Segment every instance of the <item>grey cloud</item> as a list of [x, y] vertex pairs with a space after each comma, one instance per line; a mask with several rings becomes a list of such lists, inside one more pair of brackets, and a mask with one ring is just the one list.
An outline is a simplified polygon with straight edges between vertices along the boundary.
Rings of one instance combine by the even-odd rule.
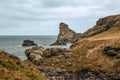
[[[22, 33], [27, 34], [24, 30], [28, 31], [29, 33], [31, 30], [31, 33], [28, 34], [30, 34], [34, 33], [37, 34], [37, 32], [41, 32], [39, 33], [42, 34], [47, 31], [49, 33], [46, 33], [46, 34], [54, 32], [53, 34], [57, 34], [57, 30], [59, 22], [65, 22], [71, 25], [71, 29], [72, 28], [76, 30], [83, 31], [92, 25], [94, 25], [95, 22], [98, 18], [110, 15], [119, 14], [120, 10], [119, 8], [120, 6], [120, 0], [114, 1], [116, 0], [87, 0], [89, 1], [81, 0], [0, 0], [0, 28], [1, 28], [0, 32], [9, 31], [7, 30], [17, 31], [17, 29], [19, 34]], [[77, 25], [80, 29], [81, 30], [75, 28], [74, 25]], [[47, 28], [49, 30], [45, 30], [43, 27]], [[37, 28], [38, 31], [32, 31]], [[80, 27], [78, 26], [81, 25]], [[19, 26], [19, 31], [18, 29]], [[4, 34], [3, 32], [2, 34]]]

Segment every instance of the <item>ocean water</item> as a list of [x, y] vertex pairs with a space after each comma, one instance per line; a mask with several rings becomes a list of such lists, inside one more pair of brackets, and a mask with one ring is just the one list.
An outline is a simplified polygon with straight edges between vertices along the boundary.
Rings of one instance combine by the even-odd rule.
[[70, 45], [72, 45], [68, 43], [66, 46], [49, 46], [49, 44], [53, 43], [53, 41], [54, 43], [57, 38], [57, 36], [0, 36], [0, 49], [5, 51], [11, 54], [13, 54], [18, 57], [22, 60], [24, 60], [28, 58], [26, 57], [24, 52], [26, 51], [24, 50], [32, 47], [22, 47], [23, 40], [30, 39], [28, 40], [32, 40], [39, 45], [40, 45], [46, 48], [56, 47], [63, 48], [69, 48]]

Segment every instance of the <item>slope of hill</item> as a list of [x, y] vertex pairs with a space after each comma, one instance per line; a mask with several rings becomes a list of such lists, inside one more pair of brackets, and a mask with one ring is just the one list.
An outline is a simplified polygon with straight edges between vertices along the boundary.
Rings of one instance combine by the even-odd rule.
[[0, 51], [0, 80], [49, 80], [42, 75], [40, 73], [35, 67], [35, 66], [28, 61], [23, 61], [23, 62], [18, 59], [18, 58], [3, 51]]
[[80, 65], [79, 64], [79, 68], [75, 68], [78, 69], [80, 69], [80, 67], [85, 68], [89, 68], [93, 70], [108, 72], [112, 73], [116, 73], [120, 72], [120, 22], [119, 22], [114, 25], [108, 30], [104, 32], [89, 38], [86, 38], [77, 42], [71, 46], [73, 54], [73, 59], [75, 61], [74, 59], [78, 59], [77, 61], [79, 61], [75, 63], [81, 62], [82, 66]]

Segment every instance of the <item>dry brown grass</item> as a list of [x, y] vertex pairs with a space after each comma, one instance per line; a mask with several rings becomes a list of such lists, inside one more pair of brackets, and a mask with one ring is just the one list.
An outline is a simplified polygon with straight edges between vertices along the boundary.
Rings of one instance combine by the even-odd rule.
[[84, 68], [88, 68], [94, 71], [102, 71], [111, 73], [115, 73], [120, 72], [120, 59], [117, 59], [113, 57], [112, 58], [107, 56], [103, 54], [102, 50], [107, 46], [110, 46], [116, 48], [120, 47], [120, 24], [117, 24], [109, 30], [100, 34], [97, 35], [90, 38], [87, 38], [80, 41], [74, 44], [72, 52], [73, 52], [72, 57], [72, 59], [74, 63], [70, 69], [76, 71], [76, 70], [80, 70]]
[[0, 51], [0, 79], [5, 80], [49, 80], [42, 75], [40, 73], [33, 64], [28, 61], [23, 61], [25, 62], [20, 61], [18, 58], [3, 51]]

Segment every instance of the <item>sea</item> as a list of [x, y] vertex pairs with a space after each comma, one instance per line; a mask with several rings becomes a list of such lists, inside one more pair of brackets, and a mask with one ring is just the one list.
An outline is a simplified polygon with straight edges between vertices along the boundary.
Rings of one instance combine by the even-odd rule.
[[55, 47], [62, 48], [69, 48], [71, 44], [69, 42], [67, 45], [61, 46], [51, 46], [49, 45], [56, 41], [57, 37], [58, 36], [0, 36], [0, 50], [6, 51], [7, 52], [16, 56], [20, 59], [22, 60], [26, 60], [27, 58], [25, 54], [25, 50], [30, 48], [33, 46], [29, 47], [23, 47], [22, 44], [24, 40], [31, 40], [38, 44], [39, 46], [43, 46], [45, 48], [57, 48]]

